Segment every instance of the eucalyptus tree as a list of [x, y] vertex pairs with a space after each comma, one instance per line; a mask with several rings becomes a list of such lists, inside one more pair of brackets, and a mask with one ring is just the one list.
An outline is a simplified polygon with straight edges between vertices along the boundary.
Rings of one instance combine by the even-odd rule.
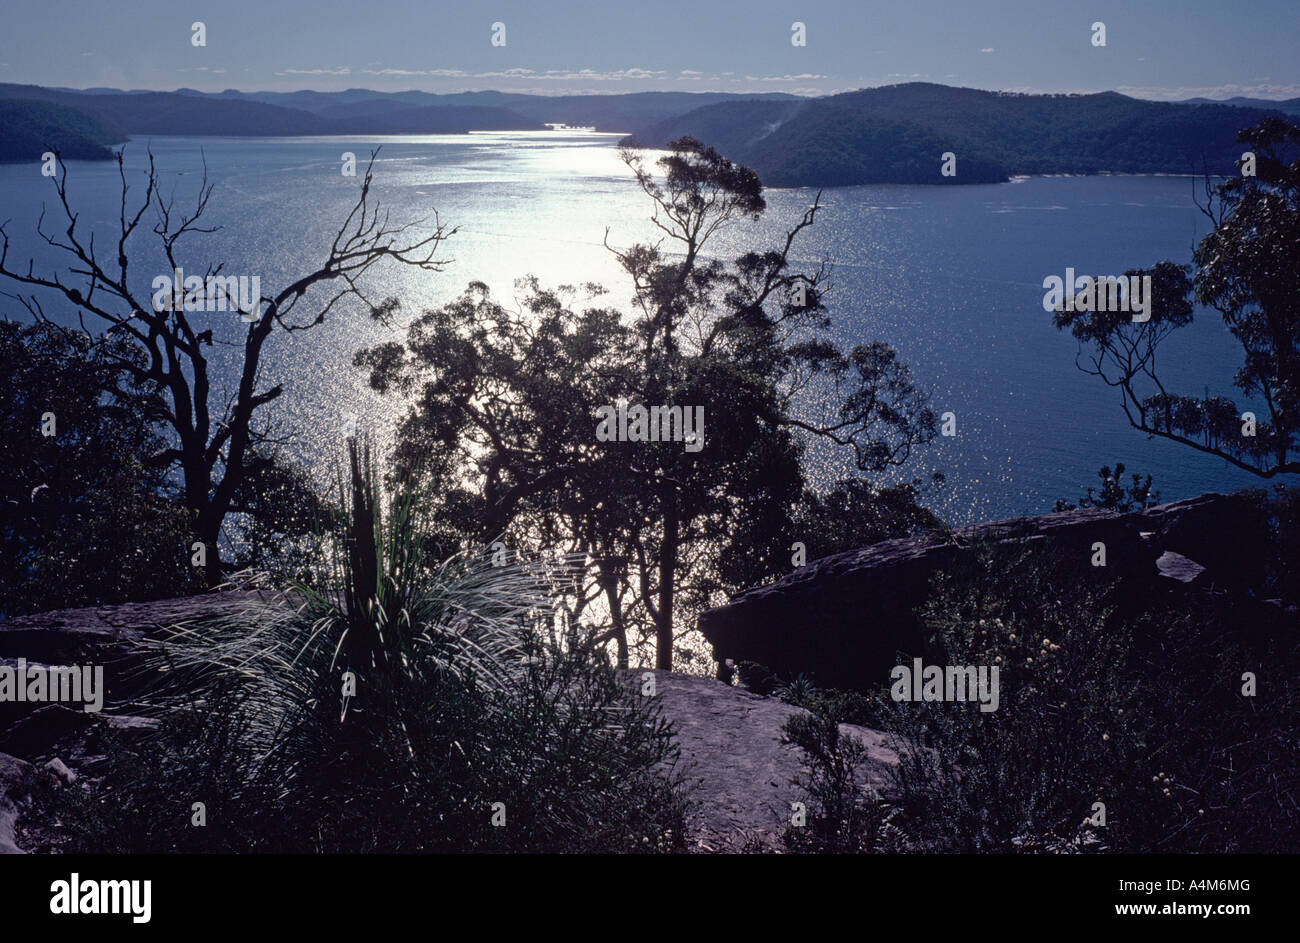
[[611, 249], [631, 283], [629, 311], [610, 306], [599, 286], [544, 288], [534, 277], [521, 282], [521, 307], [508, 310], [477, 282], [458, 299], [413, 321], [404, 343], [390, 342], [359, 352], [354, 362], [370, 371], [371, 386], [412, 396], [413, 408], [400, 427], [396, 454], [399, 473], [423, 471], [426, 492], [441, 494], [441, 516], [475, 540], [503, 539], [517, 550], [587, 552], [593, 561], [591, 582], [574, 593], [572, 616], [602, 608], [621, 661], [652, 640], [656, 667], [672, 668], [675, 641], [692, 627], [679, 613], [714, 601], [730, 580], [750, 579], [789, 568], [791, 513], [805, 492], [804, 455], [807, 438], [820, 437], [845, 449], [861, 472], [878, 472], [907, 461], [914, 447], [934, 435], [934, 413], [891, 347], [876, 341], [844, 350], [830, 340], [826, 264], [805, 272], [795, 264], [793, 247], [821, 210], [816, 201], [771, 249], [744, 252], [728, 263], [709, 254], [720, 234], [766, 210], [759, 177], [695, 140], [682, 138], [650, 170], [636, 150], [621, 155], [649, 200], [659, 241]]
[[[1273, 116], [1238, 134], [1247, 148], [1236, 174], [1215, 186], [1205, 177], [1206, 201], [1201, 208], [1212, 226], [1195, 250], [1192, 267], [1164, 261], [1150, 269], [1154, 296], [1148, 320], [1136, 320], [1118, 312], [1057, 309], [1053, 321], [1060, 330], [1068, 329], [1081, 343], [1080, 367], [1121, 392], [1122, 407], [1130, 425], [1150, 436], [1171, 440], [1264, 478], [1300, 473], [1300, 300], [1300, 128]], [[1262, 407], [1262, 415], [1226, 396], [1188, 395], [1170, 390], [1156, 357], [1170, 337], [1193, 322], [1194, 302], [1215, 309], [1240, 348], [1242, 361], [1234, 377], [1235, 387]]]

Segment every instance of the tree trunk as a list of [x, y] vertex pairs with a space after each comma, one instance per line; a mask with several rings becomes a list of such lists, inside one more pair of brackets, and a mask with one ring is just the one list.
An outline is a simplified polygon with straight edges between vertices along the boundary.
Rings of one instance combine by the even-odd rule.
[[[203, 574], [205, 584], [210, 590], [221, 584], [224, 576], [218, 549], [221, 518], [210, 506], [199, 511], [195, 535], [196, 539], [203, 544], [205, 551]], [[191, 559], [193, 550], [191, 546]]]
[[614, 630], [614, 636], [617, 648], [617, 668], [626, 670], [629, 666], [629, 655], [625, 620], [621, 604], [618, 598], [617, 587], [617, 579], [604, 579], [604, 585]]
[[656, 640], [657, 646], [656, 669], [672, 671], [673, 645], [673, 617], [675, 566], [678, 538], [677, 510], [670, 486], [666, 485], [663, 493], [664, 533], [659, 559], [660, 579], [658, 608], [659, 616], [656, 627]]

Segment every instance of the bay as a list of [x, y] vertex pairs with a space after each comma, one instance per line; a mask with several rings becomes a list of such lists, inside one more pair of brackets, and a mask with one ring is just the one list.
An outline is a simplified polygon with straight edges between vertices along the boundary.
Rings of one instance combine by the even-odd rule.
[[[919, 452], [903, 475], [943, 471], [947, 481], [926, 502], [953, 525], [1050, 510], [1056, 498], [1076, 499], [1095, 479], [1098, 466], [1118, 461], [1153, 476], [1164, 500], [1261, 483], [1256, 478], [1184, 447], [1147, 439], [1126, 424], [1118, 393], [1076, 369], [1074, 339], [1057, 331], [1042, 308], [1042, 279], [1071, 267], [1080, 273], [1115, 274], [1164, 259], [1185, 263], [1208, 224], [1193, 202], [1198, 183], [1186, 177], [1034, 177], [997, 185], [958, 187], [865, 186], [824, 191], [818, 221], [796, 248], [801, 263], [832, 263], [831, 312], [837, 339], [849, 343], [879, 339], [894, 345], [933, 397], [935, 408], [956, 415], [958, 433]], [[504, 299], [517, 298], [516, 279], [535, 274], [544, 285], [601, 283], [609, 290], [602, 303], [626, 309], [630, 287], [603, 242], [620, 247], [655, 238], [647, 201], [618, 157], [616, 135], [516, 132], [424, 136], [272, 138], [175, 137], [134, 140], [126, 146], [128, 179], [138, 197], [149, 150], [180, 210], [192, 203], [205, 171], [215, 187], [207, 218], [222, 228], [180, 244], [180, 261], [191, 274], [222, 260], [227, 274], [261, 275], [264, 290], [275, 290], [320, 261], [359, 192], [360, 178], [341, 174], [345, 152], [356, 154], [361, 170], [372, 148], [383, 145], [375, 162], [373, 196], [398, 224], [416, 221], [408, 235], [428, 234], [436, 217], [459, 231], [443, 246], [449, 265], [440, 273], [378, 268], [368, 286], [373, 299], [397, 295], [404, 305], [396, 329], [372, 321], [354, 304], [311, 332], [276, 339], [268, 351], [263, 379], [287, 385], [271, 416], [290, 451], [325, 481], [333, 477], [344, 431], [354, 416], [386, 440], [405, 405], [373, 394], [350, 361], [357, 348], [402, 337], [400, 325], [426, 308], [450, 300], [476, 279]], [[1169, 342], [1160, 359], [1171, 389], [1233, 396], [1232, 373], [1241, 357], [1216, 314], [1198, 309], [1196, 323]], [[34, 235], [43, 202], [48, 206], [47, 231], [55, 224], [53, 187], [36, 165], [0, 165], [0, 219], [9, 219], [10, 256], [58, 266], [62, 259]], [[119, 181], [115, 164], [71, 162], [70, 190], [80, 223], [106, 241], [117, 224]], [[711, 249], [718, 257], [775, 244], [816, 196], [815, 190], [767, 190], [768, 213], [725, 234]], [[140, 292], [166, 269], [147, 230], [134, 243]], [[242, 329], [234, 315], [214, 311], [195, 316], [219, 341], [236, 342]], [[813, 477], [823, 485], [845, 472], [837, 457], [815, 450]], [[231, 387], [235, 347], [214, 347], [215, 374]], [[0, 297], [0, 316], [21, 317], [16, 301]]]

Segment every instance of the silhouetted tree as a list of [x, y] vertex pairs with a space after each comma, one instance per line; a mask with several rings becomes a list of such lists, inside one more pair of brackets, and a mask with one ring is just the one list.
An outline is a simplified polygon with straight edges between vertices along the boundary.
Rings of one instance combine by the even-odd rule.
[[[1132, 427], [1221, 458], [1262, 478], [1300, 471], [1297, 437], [1300, 426], [1300, 186], [1300, 129], [1278, 118], [1268, 118], [1238, 135], [1255, 156], [1256, 174], [1243, 173], [1214, 186], [1206, 174], [1206, 204], [1201, 208], [1214, 227], [1195, 249], [1192, 268], [1163, 261], [1147, 271], [1126, 273], [1152, 276], [1153, 299], [1148, 322], [1133, 322], [1129, 313], [1058, 309], [1053, 320], [1059, 329], [1067, 329], [1090, 351], [1080, 368], [1122, 391], [1124, 411]], [[1157, 371], [1157, 351], [1173, 332], [1193, 322], [1193, 300], [1216, 310], [1242, 350], [1243, 361], [1233, 381], [1242, 392], [1262, 404], [1265, 413], [1251, 422], [1238, 403], [1225, 397], [1185, 395], [1169, 392]]]
[[[613, 250], [633, 285], [632, 313], [575, 305], [576, 289], [543, 290], [535, 280], [524, 281], [523, 311], [506, 310], [479, 284], [472, 284], [461, 298], [414, 321], [405, 344], [388, 343], [359, 353], [355, 362], [370, 369], [372, 386], [415, 393], [415, 408], [399, 429], [397, 468], [420, 471], [425, 493], [441, 493], [444, 518], [481, 541], [503, 534], [515, 549], [587, 552], [596, 563], [590, 583], [574, 588], [572, 618], [600, 601], [609, 608], [610, 633], [626, 663], [629, 629], [641, 625], [654, 640], [656, 666], [671, 669], [675, 639], [684, 631], [677, 610], [704, 605], [723, 582], [788, 569], [790, 512], [803, 493], [803, 439], [821, 436], [851, 451], [858, 470], [875, 472], [901, 463], [934, 432], [934, 415], [893, 350], [879, 341], [843, 351], [825, 337], [829, 321], [823, 301], [825, 268], [805, 274], [792, 266], [791, 248], [819, 211], [815, 203], [772, 251], [744, 253], [729, 265], [704, 254], [714, 237], [733, 222], [763, 213], [765, 205], [757, 176], [692, 139], [680, 139], [651, 175], [636, 152], [624, 151], [625, 160], [654, 207], [652, 221], [665, 236], [660, 243]], [[621, 402], [634, 406], [704, 407], [703, 448], [689, 449], [679, 441], [597, 441], [597, 409]], [[730, 565], [743, 554], [746, 567]]]
[[[164, 198], [152, 153], [145, 187], [137, 205], [128, 207], [129, 190], [123, 155], [117, 154], [122, 197], [112, 256], [107, 259], [70, 204], [67, 167], [60, 158], [53, 184], [67, 226], [59, 232], [46, 232], [43, 214], [36, 231], [49, 247], [70, 257], [67, 273], [37, 271], [34, 261], [15, 267], [9, 260], [10, 237], [0, 224], [0, 276], [18, 289], [14, 296], [37, 321], [49, 321], [41, 298], [58, 297], [75, 308], [88, 338], [112, 334], [131, 339], [144, 355], [143, 361], [104, 350], [135, 382], [152, 383], [168, 398], [161, 415], [176, 439], [153, 457], [157, 465], [180, 468], [183, 484], [181, 500], [192, 516], [193, 535], [206, 546], [208, 584], [214, 585], [222, 579], [218, 545], [223, 519], [234, 509], [251, 473], [266, 457], [267, 430], [253, 423], [258, 410], [282, 396], [282, 384], [262, 385], [264, 345], [276, 330], [289, 335], [317, 327], [343, 298], [356, 298], [381, 318], [397, 307], [393, 298], [372, 304], [358, 281], [377, 263], [386, 259], [428, 271], [440, 271], [444, 262], [435, 257], [440, 243], [454, 232], [436, 222], [428, 236], [407, 238], [407, 226], [390, 226], [388, 215], [371, 204], [373, 153], [357, 201], [330, 243], [321, 262], [274, 294], [261, 296], [246, 311], [227, 295], [234, 313], [247, 322], [233, 395], [216, 414], [212, 411], [213, 381], [205, 348], [214, 344], [212, 331], [197, 330], [176, 298], [159, 306], [132, 285], [130, 243], [151, 206], [157, 217], [153, 227], [170, 272], [182, 268], [176, 249], [186, 236], [217, 231], [203, 222], [213, 190], [205, 169], [194, 207], [188, 214], [176, 210], [173, 198]], [[223, 264], [207, 265], [203, 282], [222, 277]], [[315, 288], [338, 288], [323, 298]], [[311, 311], [299, 315], [299, 304]]]

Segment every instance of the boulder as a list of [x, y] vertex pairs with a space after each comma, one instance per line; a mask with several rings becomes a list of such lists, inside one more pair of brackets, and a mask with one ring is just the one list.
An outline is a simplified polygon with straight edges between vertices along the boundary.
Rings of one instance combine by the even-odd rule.
[[967, 526], [946, 533], [891, 540], [813, 561], [770, 584], [741, 592], [725, 605], [702, 613], [698, 628], [712, 645], [722, 678], [730, 677], [729, 662], [754, 661], [787, 678], [804, 672], [825, 686], [865, 689], [885, 681], [900, 652], [923, 655], [924, 632], [915, 615], [936, 574], [969, 557], [981, 544], [1042, 543], [1086, 561], [1095, 542], [1106, 544], [1108, 573], [1172, 585], [1162, 574], [1181, 583], [1234, 584], [1246, 573], [1259, 574], [1262, 534], [1246, 500], [1237, 497], [1209, 494], [1128, 514], [1096, 509], [1083, 509]]
[[1157, 569], [1160, 575], [1184, 584], [1192, 584], [1206, 572], [1206, 568], [1182, 555], [1171, 551], [1166, 551], [1156, 561]]

